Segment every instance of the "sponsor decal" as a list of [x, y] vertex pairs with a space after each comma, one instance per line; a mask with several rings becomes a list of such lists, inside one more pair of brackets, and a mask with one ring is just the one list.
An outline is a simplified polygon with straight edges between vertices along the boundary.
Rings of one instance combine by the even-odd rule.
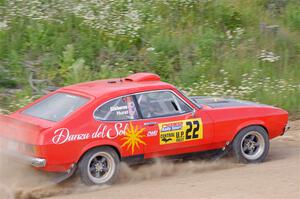
[[159, 124], [160, 134], [160, 145], [176, 143], [188, 141], [195, 140], [203, 139], [203, 125], [201, 119], [192, 119], [190, 120], [184, 120], [176, 122], [161, 123]]
[[63, 144], [67, 142], [74, 141], [85, 140], [89, 139], [102, 138], [114, 139], [118, 137], [119, 136], [125, 135], [125, 132], [128, 126], [128, 124], [119, 123], [115, 123], [114, 128], [110, 128], [104, 124], [100, 124], [95, 132], [86, 133], [82, 133], [76, 134], [70, 133], [70, 130], [67, 128], [60, 128], [54, 131], [54, 135], [52, 139], [53, 144]]
[[161, 125], [163, 126], [159, 129], [161, 129], [161, 132], [166, 132], [180, 130], [182, 129], [183, 123], [181, 122], [177, 122], [173, 123], [165, 123]]
[[147, 133], [147, 137], [157, 136], [156, 135], [158, 134], [158, 130], [151, 130], [153, 131], [148, 131]]
[[52, 142], [57, 145], [62, 144], [73, 141], [77, 141], [90, 139], [105, 138], [110, 139], [114, 139], [120, 136], [124, 136], [120, 139], [125, 142], [120, 146], [129, 152], [130, 150], [132, 154], [143, 145], [147, 145], [146, 144], [142, 139], [146, 136], [144, 135], [143, 135], [145, 128], [140, 129], [138, 126], [134, 126], [130, 121], [129, 125], [127, 122], [126, 124], [122, 123], [115, 123], [114, 128], [110, 128], [106, 125], [102, 124], [98, 126], [97, 130], [93, 132], [87, 133], [72, 134], [68, 128], [60, 128], [54, 131], [54, 135], [52, 138]]
[[125, 148], [126, 146], [126, 150], [131, 150], [131, 153], [134, 154], [135, 148], [136, 148], [140, 149], [140, 145], [146, 145], [146, 143], [141, 139], [146, 136], [142, 134], [144, 133], [145, 128], [139, 129], [138, 126], [134, 126], [130, 121], [129, 129], [128, 127], [126, 130], [125, 136], [120, 140], [124, 140], [124, 142], [121, 146], [121, 148]]

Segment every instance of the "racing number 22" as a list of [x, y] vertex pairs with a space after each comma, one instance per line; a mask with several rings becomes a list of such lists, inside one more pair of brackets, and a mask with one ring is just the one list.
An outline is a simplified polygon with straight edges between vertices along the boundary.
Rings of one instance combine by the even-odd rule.
[[199, 121], [197, 120], [193, 121], [194, 122], [190, 121], [187, 121], [186, 124], [188, 127], [186, 131], [186, 140], [195, 139], [199, 138], [199, 134], [198, 133], [200, 126]]

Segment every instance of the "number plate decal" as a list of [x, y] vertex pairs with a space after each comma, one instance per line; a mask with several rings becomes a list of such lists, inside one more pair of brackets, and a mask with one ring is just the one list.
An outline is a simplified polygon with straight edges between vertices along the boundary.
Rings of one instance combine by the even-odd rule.
[[203, 125], [201, 119], [191, 119], [189, 120], [182, 120], [173, 122], [161, 123], [159, 124], [160, 140], [160, 145], [176, 143], [188, 141], [195, 140], [203, 139]]

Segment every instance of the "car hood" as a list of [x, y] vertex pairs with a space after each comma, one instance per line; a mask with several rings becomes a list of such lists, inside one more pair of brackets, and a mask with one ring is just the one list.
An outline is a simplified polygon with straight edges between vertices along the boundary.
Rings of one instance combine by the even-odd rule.
[[231, 98], [215, 97], [214, 97], [194, 96], [193, 97], [189, 97], [192, 101], [201, 106], [201, 105], [205, 105], [210, 107], [213, 108], [217, 108], [234, 107], [264, 107], [269, 105], [266, 105], [253, 102], [235, 99]]

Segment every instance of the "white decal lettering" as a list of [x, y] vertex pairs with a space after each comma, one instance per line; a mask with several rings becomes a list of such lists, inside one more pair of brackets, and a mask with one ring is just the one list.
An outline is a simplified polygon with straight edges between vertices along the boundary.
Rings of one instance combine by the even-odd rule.
[[69, 129], [67, 128], [61, 128], [54, 131], [54, 135], [52, 139], [53, 144], [63, 144], [67, 142], [72, 141], [86, 140], [92, 138], [92, 139], [101, 138], [115, 139], [119, 136], [125, 135], [128, 124], [119, 123], [115, 123], [114, 129], [102, 124], [100, 124], [95, 132], [89, 133], [84, 133], [74, 134], [70, 133]]
[[147, 137], [150, 137], [155, 136], [159, 133], [158, 132], [157, 130], [152, 130], [154, 131], [148, 131], [147, 133]]
[[66, 128], [59, 128], [61, 129], [57, 129], [54, 133], [55, 136], [53, 136], [52, 141], [55, 144], [61, 144], [65, 143], [68, 139], [69, 135], [69, 130]]
[[124, 128], [122, 123], [116, 123], [115, 126], [115, 131], [116, 131], [118, 135], [125, 135], [127, 127], [128, 127], [128, 124], [124, 125]]
[[110, 111], [114, 111], [125, 110], [129, 108], [125, 105], [126, 106], [114, 106], [110, 107]]

